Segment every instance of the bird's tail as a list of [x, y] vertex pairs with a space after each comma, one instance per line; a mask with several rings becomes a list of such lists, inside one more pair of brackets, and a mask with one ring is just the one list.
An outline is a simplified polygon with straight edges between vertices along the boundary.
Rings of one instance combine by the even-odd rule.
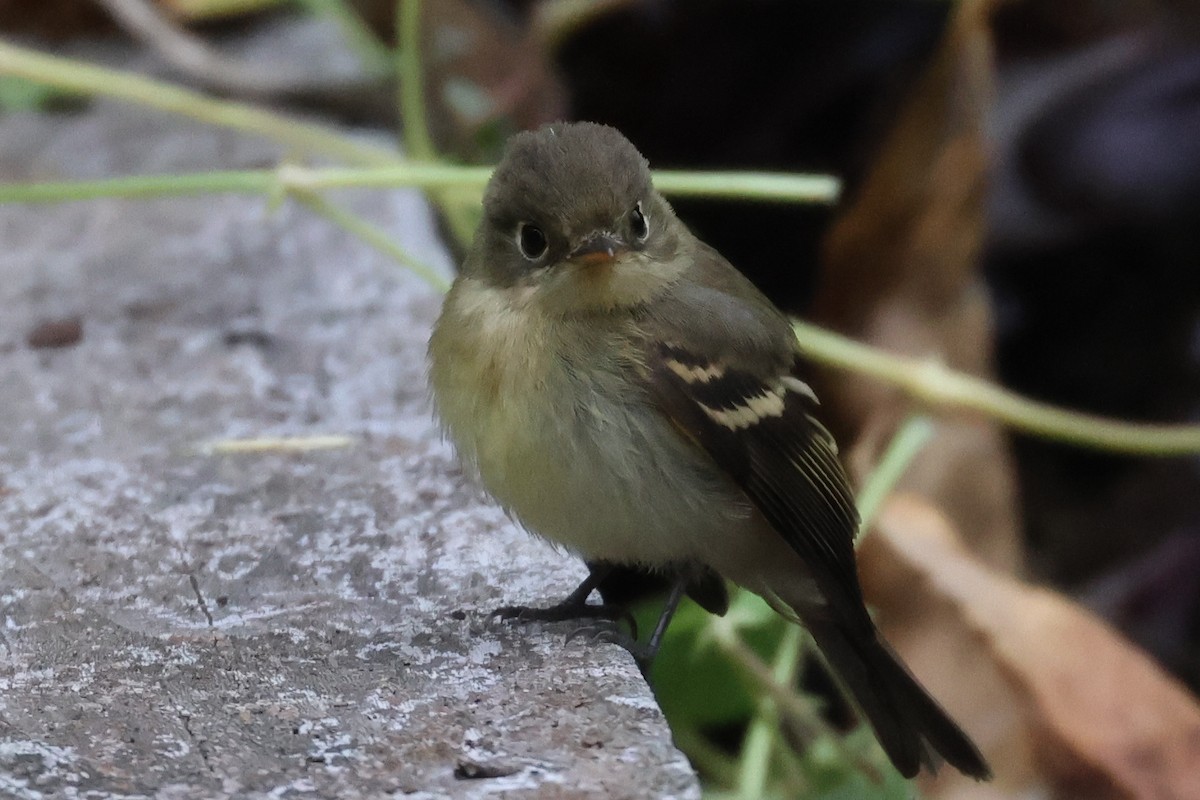
[[904, 776], [913, 777], [923, 765], [932, 770], [936, 768], [940, 757], [966, 775], [981, 780], [991, 778], [990, 768], [972, 741], [917, 681], [878, 634], [869, 620], [855, 626], [828, 619], [806, 620], [805, 624], [828, 663], [868, 720], [890, 760]]

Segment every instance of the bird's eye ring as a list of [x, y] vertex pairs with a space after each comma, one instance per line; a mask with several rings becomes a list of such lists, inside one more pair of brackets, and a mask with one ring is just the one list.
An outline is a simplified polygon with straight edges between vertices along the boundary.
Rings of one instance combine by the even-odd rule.
[[629, 217], [633, 234], [639, 242], [643, 242], [648, 238], [649, 232], [649, 224], [647, 215], [643, 211], [641, 202], [638, 202], [630, 213]]
[[517, 225], [517, 247], [521, 247], [521, 254], [531, 261], [535, 261], [542, 257], [550, 247], [550, 241], [546, 240], [546, 235], [537, 225], [526, 222]]
[[528, 260], [535, 261], [545, 255], [548, 249], [548, 239], [542, 230], [533, 224], [523, 222], [518, 225], [517, 234], [517, 244], [523, 256]]

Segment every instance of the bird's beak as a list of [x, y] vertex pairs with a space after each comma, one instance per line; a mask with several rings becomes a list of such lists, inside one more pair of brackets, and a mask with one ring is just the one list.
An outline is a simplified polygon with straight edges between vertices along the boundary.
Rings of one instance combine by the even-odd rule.
[[598, 266], [612, 263], [621, 255], [628, 252], [629, 248], [621, 239], [611, 233], [603, 232], [595, 232], [587, 236], [569, 255], [570, 260], [589, 266]]

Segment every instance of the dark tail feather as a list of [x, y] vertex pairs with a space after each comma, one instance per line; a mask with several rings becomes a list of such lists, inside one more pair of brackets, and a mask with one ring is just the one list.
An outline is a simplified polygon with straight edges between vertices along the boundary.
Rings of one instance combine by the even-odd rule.
[[844, 627], [829, 620], [812, 622], [806, 620], [806, 625], [832, 669], [852, 695], [855, 702], [869, 721], [886, 753], [899, 772], [911, 779], [923, 765], [935, 771], [940, 757], [963, 773], [979, 780], [989, 779], [992, 773], [984, 758], [970, 739], [916, 680], [874, 630], [851, 633]]

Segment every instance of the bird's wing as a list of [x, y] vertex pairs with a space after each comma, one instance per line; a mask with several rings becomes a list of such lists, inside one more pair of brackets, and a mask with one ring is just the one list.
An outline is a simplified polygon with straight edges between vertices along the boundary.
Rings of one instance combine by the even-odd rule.
[[768, 375], [762, 370], [772, 359], [743, 358], [727, 352], [717, 359], [703, 356], [682, 344], [666, 340], [654, 342], [646, 356], [648, 392], [675, 427], [701, 447], [737, 483], [768, 522], [802, 558], [827, 596], [838, 597], [850, 592], [861, 602], [853, 542], [859, 521], [854, 500], [832, 436], [811, 414], [818, 400], [798, 374], [800, 365], [790, 346], [782, 368]]

